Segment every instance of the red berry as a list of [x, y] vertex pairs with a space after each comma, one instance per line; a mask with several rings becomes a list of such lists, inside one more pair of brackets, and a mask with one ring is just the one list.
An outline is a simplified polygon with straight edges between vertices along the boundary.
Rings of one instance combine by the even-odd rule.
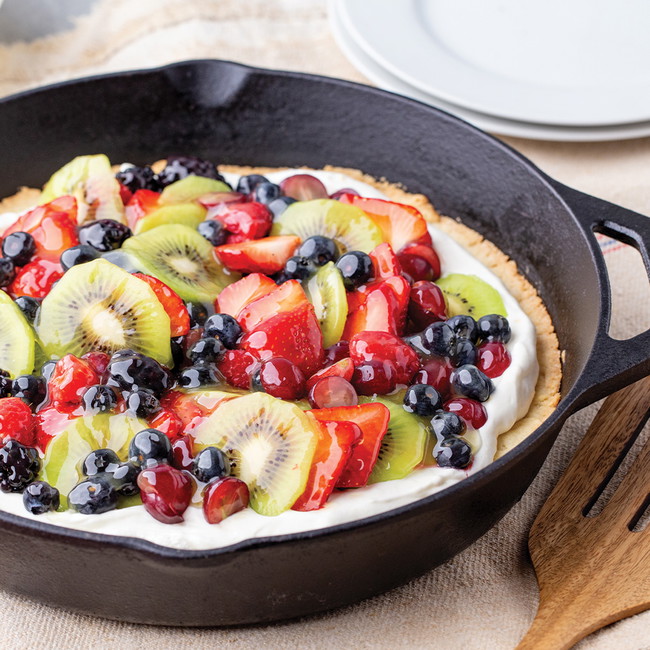
[[183, 514], [191, 502], [193, 491], [193, 483], [189, 474], [165, 464], [160, 464], [153, 467], [144, 469], [139, 475], [137, 481], [144, 507], [150, 515], [161, 522], [171, 524], [183, 522]]
[[90, 365], [101, 378], [103, 376], [110, 361], [110, 355], [100, 352], [89, 352], [81, 356], [83, 360], [87, 361]]
[[63, 275], [63, 270], [59, 263], [50, 261], [43, 259], [37, 259], [18, 269], [15, 277], [13, 281], [6, 290], [15, 298], [21, 296], [28, 296], [36, 298], [45, 298], [50, 291], [54, 283], [60, 279]]
[[403, 272], [410, 280], [415, 281], [431, 280], [433, 276], [430, 264], [423, 258], [419, 256], [403, 254], [401, 252], [398, 256], [398, 260], [401, 266]]
[[4, 445], [8, 441], [12, 439], [26, 446], [34, 446], [36, 434], [36, 420], [29, 406], [19, 398], [14, 397], [0, 398], [0, 444]]
[[320, 370], [311, 376], [307, 381], [307, 388], [308, 390], [317, 382], [322, 378], [333, 376], [341, 377], [349, 381], [351, 380], [354, 369], [354, 362], [349, 358], [344, 358]]
[[360, 196], [358, 192], [351, 188], [342, 188], [331, 194], [330, 198], [334, 200], [338, 200], [345, 194], [349, 194], [353, 196]]
[[[207, 218], [219, 221], [228, 232], [237, 236], [237, 242], [243, 242], [263, 238], [268, 234], [272, 224], [272, 212], [262, 203], [252, 201], [240, 203], [221, 203], [208, 211]], [[237, 243], [231, 239], [228, 243]]]
[[323, 183], [311, 174], [295, 174], [281, 181], [280, 186], [283, 194], [298, 201], [328, 198], [328, 193]]
[[435, 283], [427, 281], [416, 281], [412, 287], [411, 286], [408, 313], [417, 330], [422, 330], [430, 324], [437, 321], [442, 321], [447, 319], [446, 305], [443, 292]]
[[325, 349], [325, 366], [331, 365], [345, 358], [349, 357], [349, 345], [348, 341], [342, 340]]
[[352, 382], [358, 393], [362, 395], [385, 394], [394, 390], [398, 382], [397, 379], [398, 372], [394, 363], [389, 360], [383, 360], [375, 359], [363, 363], [355, 367]]
[[380, 361], [387, 360], [392, 362], [396, 371], [395, 379], [396, 383], [409, 385], [414, 373], [419, 369], [420, 363], [416, 352], [399, 337], [386, 332], [367, 331], [354, 335], [350, 341], [350, 356], [356, 367], [365, 362], [376, 360]]
[[203, 510], [205, 518], [209, 524], [214, 524], [219, 523], [224, 519], [229, 516], [244, 509], [248, 506], [250, 498], [249, 491], [246, 483], [234, 477], [226, 477], [212, 481], [209, 483], [204, 492]]
[[83, 394], [89, 387], [100, 383], [100, 378], [89, 362], [68, 354], [57, 361], [53, 372], [48, 382], [48, 392], [50, 401], [55, 405], [61, 404], [80, 405]]
[[308, 397], [311, 406], [316, 409], [349, 406], [355, 406], [358, 402], [358, 397], [355, 389], [349, 381], [340, 376], [327, 376], [320, 379], [311, 387]]
[[475, 429], [482, 427], [487, 422], [487, 412], [482, 404], [469, 398], [458, 397], [452, 399], [444, 404], [444, 410], [455, 413], [463, 419], [470, 426]]
[[[432, 246], [415, 243], [410, 243], [398, 252], [398, 257], [403, 269], [416, 280], [436, 280], [440, 277], [441, 269], [439, 258]], [[422, 265], [421, 260], [426, 263], [427, 269]]]
[[175, 413], [172, 410], [163, 408], [157, 412], [153, 418], [148, 421], [151, 427], [163, 433], [173, 440], [183, 435], [184, 429], [183, 423], [180, 417]]
[[188, 311], [182, 299], [169, 287], [166, 284], [154, 277], [140, 273], [135, 273], [134, 276], [147, 283], [153, 290], [170, 319], [171, 332], [170, 333], [171, 337], [181, 336], [187, 334], [190, 330], [190, 321]]
[[274, 357], [263, 362], [260, 371], [260, 380], [265, 392], [275, 397], [282, 399], [299, 399], [304, 395], [305, 389], [305, 378], [302, 372], [296, 365], [286, 358], [278, 357]]
[[174, 458], [173, 465], [178, 469], [190, 471], [194, 464], [194, 458], [193, 439], [189, 436], [183, 436], [172, 442], [172, 449]]
[[123, 205], [126, 205], [130, 200], [132, 198], [133, 194], [129, 188], [124, 185], [120, 184], [119, 189], [120, 197]]
[[226, 244], [215, 247], [214, 251], [219, 259], [228, 269], [244, 273], [259, 273], [271, 275], [280, 271], [300, 243], [300, 238], [293, 235], [281, 235], [252, 240], [232, 241], [236, 237], [240, 239], [244, 235], [230, 235]]
[[242, 350], [227, 350], [223, 358], [218, 364], [218, 368], [223, 375], [227, 382], [236, 387], [244, 389], [250, 389], [251, 380], [253, 375], [260, 366], [259, 360], [249, 352]]
[[433, 386], [443, 396], [448, 395], [450, 390], [450, 376], [452, 369], [450, 362], [442, 358], [433, 358], [424, 362], [422, 368], [414, 375], [412, 383], [424, 383]]
[[511, 362], [511, 358], [507, 349], [503, 343], [494, 341], [496, 342], [486, 342], [480, 345], [478, 349], [478, 357], [477, 366], [487, 377], [494, 378], [500, 376], [509, 366]]

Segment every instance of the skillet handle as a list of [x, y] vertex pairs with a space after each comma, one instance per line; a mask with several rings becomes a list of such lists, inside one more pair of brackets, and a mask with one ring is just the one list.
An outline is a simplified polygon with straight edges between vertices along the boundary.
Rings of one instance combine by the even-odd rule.
[[572, 391], [576, 397], [571, 407], [576, 410], [594, 402], [650, 374], [650, 329], [627, 340], [617, 340], [607, 335], [611, 313], [611, 289], [603, 256], [593, 234], [597, 232], [634, 247], [641, 254], [647, 273], [650, 278], [650, 218], [603, 200], [585, 194], [554, 181], [554, 185], [571, 209], [585, 232], [590, 236], [603, 292], [603, 317], [600, 322], [593, 349], [581, 375]]

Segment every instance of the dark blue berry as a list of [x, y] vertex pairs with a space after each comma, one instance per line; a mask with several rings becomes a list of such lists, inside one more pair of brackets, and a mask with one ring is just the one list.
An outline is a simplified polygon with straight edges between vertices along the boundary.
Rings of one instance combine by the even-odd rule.
[[8, 372], [0, 369], [0, 398], [9, 397], [12, 393], [12, 381]]
[[407, 412], [416, 414], [422, 416], [433, 416], [438, 410], [442, 408], [442, 399], [439, 393], [434, 387], [427, 384], [412, 384], [406, 391], [403, 402], [404, 408]]
[[219, 384], [222, 380], [222, 377], [216, 367], [211, 364], [197, 364], [185, 368], [181, 371], [178, 377], [178, 382], [179, 386], [189, 389], [198, 388], [202, 386]]
[[304, 257], [295, 256], [288, 259], [282, 272], [288, 281], [290, 279], [301, 281], [308, 279], [317, 271], [312, 261]]
[[154, 414], [160, 410], [160, 404], [158, 399], [155, 394], [151, 390], [144, 388], [138, 388], [138, 389], [125, 395], [127, 412], [135, 413], [138, 417], [147, 418]]
[[32, 235], [26, 232], [13, 232], [6, 236], [2, 242], [2, 253], [4, 257], [9, 259], [13, 262], [15, 266], [23, 266], [29, 262], [33, 256], [36, 250], [36, 244]]
[[52, 375], [56, 366], [56, 360], [49, 360], [44, 363], [41, 367], [40, 371], [42, 375], [46, 382], [48, 382]]
[[188, 311], [190, 320], [190, 327], [193, 329], [203, 326], [208, 318], [208, 313], [206, 308], [201, 302], [185, 302]]
[[116, 453], [110, 449], [99, 449], [91, 452], [87, 455], [82, 464], [82, 471], [85, 476], [91, 477], [101, 473], [114, 470], [121, 462]]
[[456, 341], [456, 337], [453, 330], [447, 323], [441, 321], [430, 324], [421, 334], [422, 346], [427, 352], [438, 356], [449, 357], [451, 354]]
[[477, 322], [478, 334], [481, 340], [486, 341], [496, 341], [506, 343], [510, 340], [511, 334], [510, 326], [508, 320], [503, 316], [496, 314], [492, 314], [481, 317]]
[[118, 496], [117, 492], [106, 478], [102, 476], [97, 476], [83, 481], [77, 484], [70, 492], [68, 496], [68, 506], [82, 514], [98, 514], [112, 510], [117, 506]]
[[474, 344], [468, 339], [457, 339], [451, 350], [450, 359], [453, 366], [457, 367], [468, 364], [475, 365], [478, 358], [478, 352]]
[[214, 246], [219, 246], [225, 244], [228, 236], [228, 233], [219, 221], [213, 219], [209, 219], [199, 223], [197, 230], [202, 236]]
[[20, 375], [13, 380], [12, 387], [12, 393], [14, 397], [20, 398], [27, 403], [34, 409], [38, 406], [45, 400], [47, 392], [46, 381], [42, 376], [30, 375]]
[[107, 377], [106, 384], [117, 388], [121, 391], [133, 391], [143, 388], [151, 391], [158, 397], [171, 387], [172, 381], [169, 371], [155, 360], [142, 354], [129, 350], [120, 350], [113, 354], [107, 368]]
[[279, 186], [273, 183], [266, 181], [257, 184], [254, 189], [252, 195], [253, 200], [267, 205], [274, 200], [280, 197], [281, 193], [281, 190]]
[[115, 391], [112, 387], [104, 385], [95, 385], [88, 388], [84, 393], [82, 398], [84, 409], [87, 413], [103, 413], [112, 411], [116, 408], [118, 400]]
[[119, 465], [104, 475], [106, 479], [120, 495], [127, 496], [133, 496], [139, 492], [139, 488], [137, 484], [137, 480], [140, 470], [135, 464], [128, 462]]
[[187, 356], [190, 361], [195, 364], [200, 364], [213, 363], [219, 361], [226, 349], [221, 340], [215, 337], [209, 336], [201, 339], [194, 344], [188, 351]]
[[451, 437], [452, 436], [460, 436], [466, 431], [466, 425], [463, 419], [455, 413], [444, 411], [436, 414], [431, 420], [432, 430], [439, 440]]
[[177, 368], [182, 365], [185, 360], [185, 356], [183, 348], [180, 342], [175, 339], [183, 337], [171, 338], [170, 343], [171, 351], [174, 364], [174, 367]]
[[108, 252], [121, 247], [125, 240], [132, 236], [132, 231], [125, 225], [110, 219], [99, 219], [83, 226], [79, 229], [79, 240], [81, 244], [89, 246], [98, 251], [104, 252]]
[[32, 514], [36, 515], [55, 510], [59, 507], [60, 501], [60, 495], [58, 490], [47, 483], [43, 481], [35, 481], [26, 487], [23, 493], [23, 503], [26, 510]]
[[161, 463], [172, 464], [173, 458], [173, 452], [170, 440], [165, 434], [155, 429], [150, 428], [139, 432], [132, 439], [129, 446], [129, 460], [136, 468], [152, 466]]
[[478, 330], [476, 321], [470, 315], [457, 315], [450, 318], [445, 322], [452, 328], [458, 339], [467, 339], [473, 343], [476, 343], [478, 339]]
[[252, 194], [258, 184], [270, 182], [265, 176], [257, 174], [251, 174], [240, 177], [236, 189], [236, 191], [246, 195]]
[[133, 193], [141, 189], [145, 189], [153, 191], [160, 191], [161, 187], [159, 183], [156, 175], [150, 167], [146, 166], [141, 167], [133, 165], [123, 165], [119, 172], [116, 174], [116, 178], [120, 184], [128, 188]]
[[41, 299], [39, 299], [27, 296], [20, 296], [16, 298], [15, 302], [25, 316], [29, 323], [33, 323], [40, 307]]
[[65, 250], [60, 257], [60, 263], [65, 272], [74, 266], [98, 259], [100, 256], [99, 252], [91, 246], [85, 244], [81, 244]]
[[434, 455], [437, 462], [440, 467], [459, 469], [467, 468], [472, 459], [472, 454], [470, 445], [464, 440], [460, 438], [450, 437], [439, 442], [434, 449]]
[[13, 263], [10, 259], [4, 258], [0, 258], [0, 287], [7, 287], [13, 280], [15, 276], [15, 267]]
[[31, 483], [35, 480], [41, 467], [39, 456], [35, 448], [25, 446], [14, 440], [9, 440], [0, 450], [0, 490], [7, 492], [21, 492]]
[[284, 212], [289, 205], [296, 202], [296, 199], [289, 197], [285, 196], [281, 196], [270, 202], [267, 206], [271, 212], [274, 218], [276, 218]]
[[474, 365], [464, 365], [452, 370], [450, 377], [450, 384], [454, 393], [457, 395], [470, 398], [480, 402], [486, 401], [490, 396], [494, 389], [491, 380]]
[[185, 156], [170, 156], [167, 160], [166, 167], [159, 173], [158, 178], [159, 183], [163, 187], [182, 179], [189, 175], [193, 175], [210, 178], [224, 182], [224, 178], [219, 173], [215, 164], [209, 161], [195, 157]]
[[366, 253], [359, 251], [349, 251], [341, 256], [335, 264], [341, 273], [345, 287], [348, 291], [352, 291], [358, 287], [366, 283], [372, 276], [373, 268], [371, 259]]
[[309, 259], [318, 266], [322, 266], [328, 262], [337, 260], [339, 253], [336, 242], [330, 238], [324, 236], [316, 235], [306, 239], [300, 246], [296, 253], [299, 256]]
[[197, 455], [194, 461], [193, 472], [197, 479], [202, 482], [207, 483], [213, 479], [223, 477], [229, 475], [230, 471], [230, 464], [224, 452], [215, 447], [206, 447]]
[[241, 328], [235, 318], [228, 314], [223, 314], [219, 313], [211, 316], [205, 321], [204, 328], [204, 332], [206, 336], [212, 336], [218, 338], [227, 349], [235, 349], [242, 332]]

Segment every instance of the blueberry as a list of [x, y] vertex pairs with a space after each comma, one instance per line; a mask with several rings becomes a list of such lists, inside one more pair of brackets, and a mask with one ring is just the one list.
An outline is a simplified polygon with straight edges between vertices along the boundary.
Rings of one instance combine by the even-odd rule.
[[93, 385], [85, 391], [82, 398], [84, 409], [87, 413], [103, 413], [112, 411], [116, 408], [118, 400], [115, 391], [112, 387], [104, 385]]
[[295, 256], [288, 259], [282, 272], [287, 280], [295, 279], [294, 280], [302, 281], [311, 277], [316, 271], [315, 266], [312, 261], [304, 257]]
[[40, 405], [45, 400], [47, 393], [46, 381], [42, 376], [30, 375], [20, 375], [13, 380], [12, 387], [12, 393], [14, 397], [20, 398], [31, 406], [33, 409]]
[[439, 393], [434, 387], [427, 384], [412, 384], [406, 391], [403, 402], [403, 406], [406, 411], [410, 413], [414, 413], [421, 416], [433, 416], [442, 406], [442, 399]]
[[258, 184], [270, 182], [265, 176], [257, 174], [252, 174], [240, 177], [236, 189], [236, 191], [246, 195], [252, 194]]
[[284, 212], [289, 205], [296, 202], [296, 199], [289, 197], [285, 196], [281, 196], [270, 202], [267, 206], [271, 212], [274, 218], [276, 218]]
[[257, 184], [254, 189], [252, 195], [253, 200], [267, 205], [281, 196], [281, 190], [279, 186], [268, 181], [265, 181]]
[[171, 387], [172, 381], [169, 371], [155, 360], [142, 354], [129, 350], [120, 350], [113, 354], [107, 368], [107, 377], [106, 384], [117, 388], [121, 391], [133, 391], [143, 388], [150, 390], [158, 397]]
[[473, 399], [480, 402], [486, 401], [494, 390], [494, 386], [489, 378], [477, 368], [473, 365], [464, 365], [452, 370], [450, 377], [450, 384], [455, 394]]
[[155, 394], [151, 390], [144, 388], [138, 388], [138, 389], [125, 395], [126, 399], [126, 406], [127, 410], [142, 418], [146, 418], [154, 414], [160, 410], [160, 404], [158, 399]]
[[44, 363], [41, 367], [40, 372], [46, 382], [49, 381], [56, 366], [56, 360], [49, 360]]
[[452, 436], [460, 436], [466, 431], [466, 425], [463, 419], [455, 413], [444, 411], [437, 414], [432, 418], [431, 423], [432, 429], [434, 433], [439, 440], [448, 438]]
[[102, 255], [102, 259], [107, 261], [130, 273], [135, 273], [141, 270], [138, 266], [137, 262], [134, 257], [130, 255], [121, 249], [117, 249], [106, 252]]
[[27, 296], [20, 296], [16, 298], [15, 302], [25, 316], [29, 323], [33, 323], [40, 307], [41, 299], [39, 299]]
[[457, 339], [451, 350], [450, 359], [453, 366], [457, 367], [468, 364], [475, 365], [478, 359], [478, 352], [474, 344], [469, 339]]
[[125, 241], [132, 236], [132, 231], [125, 225], [110, 219], [100, 219], [89, 223], [81, 227], [78, 233], [80, 244], [87, 245], [98, 251], [107, 252], [120, 248]]
[[337, 260], [339, 253], [336, 242], [330, 238], [318, 235], [316, 235], [306, 239], [300, 246], [297, 251], [297, 255], [310, 259], [318, 266], [322, 266], [328, 262]]
[[207, 309], [201, 302], [186, 302], [186, 306], [189, 314], [191, 328], [194, 329], [203, 326], [208, 317]]
[[42, 514], [58, 509], [60, 502], [60, 497], [58, 489], [54, 488], [44, 481], [35, 481], [26, 487], [23, 493], [23, 503], [27, 511], [35, 515]]
[[39, 456], [35, 448], [25, 446], [14, 440], [9, 440], [0, 450], [0, 490], [7, 492], [21, 492], [31, 483], [35, 480], [41, 467]]
[[13, 262], [15, 266], [23, 266], [30, 261], [36, 250], [36, 244], [32, 235], [25, 232], [13, 232], [6, 236], [2, 242], [2, 253], [4, 257], [9, 259]]
[[439, 466], [457, 469], [462, 469], [467, 467], [472, 459], [472, 454], [470, 445], [464, 440], [460, 438], [450, 437], [437, 444], [434, 450], [434, 456]]
[[[171, 351], [175, 369], [179, 367], [184, 363], [185, 359], [185, 354], [181, 344], [173, 337], [170, 342]], [[183, 338], [181, 337], [175, 337], [178, 338]]]
[[219, 338], [211, 337], [204, 337], [195, 343], [189, 350], [187, 354], [190, 361], [195, 364], [204, 364], [218, 362], [225, 352], [225, 347]]
[[221, 375], [214, 365], [210, 364], [197, 364], [183, 369], [178, 376], [178, 383], [181, 387], [189, 389], [196, 388], [207, 385], [212, 385], [220, 383], [222, 379]]
[[120, 495], [127, 496], [133, 496], [139, 492], [139, 488], [137, 484], [137, 480], [140, 470], [135, 464], [128, 462], [117, 466], [105, 474], [105, 478]]
[[164, 187], [188, 176], [193, 175], [210, 178], [224, 182], [224, 178], [219, 173], [215, 164], [209, 161], [195, 157], [185, 156], [168, 156], [166, 167], [158, 175], [158, 180], [161, 186]]
[[230, 465], [228, 460], [223, 451], [215, 447], [206, 447], [197, 455], [194, 461], [193, 472], [197, 479], [202, 482], [207, 483], [213, 479], [228, 476], [230, 472]]
[[425, 345], [424, 339], [422, 333], [418, 333], [403, 337], [404, 342], [413, 348], [419, 355], [424, 357], [428, 357], [430, 353], [428, 349]]
[[97, 476], [83, 481], [77, 484], [70, 492], [68, 496], [68, 503], [70, 507], [82, 514], [98, 514], [112, 510], [117, 506], [118, 496], [117, 492], [105, 477]]
[[145, 189], [153, 191], [160, 191], [161, 188], [156, 175], [152, 169], [148, 166], [139, 167], [134, 165], [124, 164], [115, 176], [119, 183], [127, 188], [133, 193], [141, 189]]
[[63, 269], [65, 271], [76, 265], [92, 261], [100, 257], [99, 252], [91, 246], [84, 244], [80, 244], [80, 245], [72, 247], [63, 251], [60, 257], [60, 262]]
[[141, 431], [134, 436], [129, 445], [129, 459], [132, 464], [137, 467], [147, 467], [162, 463], [168, 464], [172, 464], [173, 458], [173, 452], [170, 440], [165, 434], [155, 429], [150, 428]]
[[485, 315], [479, 319], [477, 324], [478, 328], [479, 336], [483, 341], [496, 341], [506, 343], [510, 340], [511, 334], [510, 326], [508, 320], [502, 316], [497, 314]]
[[12, 381], [8, 372], [0, 369], [0, 398], [8, 397], [11, 396], [12, 390]]
[[120, 465], [120, 460], [115, 452], [110, 449], [99, 449], [91, 452], [87, 455], [82, 464], [82, 471], [85, 476], [91, 477], [101, 473], [114, 470]]
[[445, 322], [452, 328], [458, 339], [467, 339], [473, 343], [476, 343], [478, 339], [478, 330], [476, 321], [470, 315], [457, 315], [450, 318]]
[[453, 330], [447, 323], [439, 321], [431, 324], [421, 333], [422, 347], [431, 354], [445, 357], [449, 357], [455, 344], [456, 338]]
[[373, 267], [371, 258], [367, 254], [360, 251], [351, 251], [342, 255], [335, 264], [341, 273], [345, 287], [348, 291], [352, 291], [367, 282], [372, 276]]
[[224, 228], [222, 224], [218, 221], [213, 219], [209, 219], [200, 223], [197, 229], [200, 235], [201, 235], [214, 246], [219, 246], [225, 243], [228, 236], [228, 232]]
[[14, 264], [10, 259], [6, 258], [0, 258], [0, 287], [7, 287], [13, 280], [15, 276], [15, 268]]
[[212, 336], [220, 339], [224, 346], [229, 349], [235, 349], [242, 332], [241, 328], [235, 318], [228, 314], [223, 314], [219, 313], [211, 316], [205, 321], [204, 328], [204, 332], [206, 336]]

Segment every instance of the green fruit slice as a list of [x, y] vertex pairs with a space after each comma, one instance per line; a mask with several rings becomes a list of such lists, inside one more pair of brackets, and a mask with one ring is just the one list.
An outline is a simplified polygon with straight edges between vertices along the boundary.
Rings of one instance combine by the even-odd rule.
[[0, 369], [7, 371], [12, 378], [24, 374], [31, 374], [34, 368], [35, 358], [35, 338], [33, 330], [16, 304], [5, 292], [0, 290]]
[[183, 299], [189, 301], [212, 303], [222, 289], [239, 278], [238, 274], [228, 272], [215, 258], [211, 244], [196, 231], [188, 226], [175, 224], [161, 226], [127, 239], [122, 248], [133, 255], [145, 272], [156, 277], [168, 285]]
[[206, 209], [197, 203], [184, 203], [176, 205], [168, 205], [158, 208], [136, 222], [134, 229], [135, 234], [147, 231], [159, 226], [169, 224], [181, 224], [196, 229], [200, 223], [204, 220], [207, 213]]
[[387, 432], [382, 440], [378, 457], [369, 479], [369, 483], [373, 483], [404, 478], [408, 475], [422, 462], [429, 433], [428, 429], [421, 418], [405, 411], [401, 405], [392, 400], [380, 397], [371, 398], [360, 396], [359, 403], [378, 402], [385, 405], [390, 411], [390, 418]]
[[291, 507], [304, 490], [318, 439], [318, 433], [313, 422], [297, 406], [272, 397], [264, 393], [253, 393], [246, 396], [226, 402], [194, 430], [192, 434], [198, 446], [214, 445], [222, 449], [231, 461], [232, 473], [248, 485], [251, 497], [250, 506], [258, 513], [269, 516], [277, 515]]
[[461, 274], [448, 274], [435, 282], [442, 290], [445, 295], [447, 306], [447, 312], [449, 316], [465, 314], [477, 319], [489, 314], [499, 314], [507, 318], [507, 312], [500, 294], [490, 285], [476, 276]]
[[231, 192], [232, 190], [227, 184], [221, 181], [209, 178], [194, 175], [190, 175], [171, 184], [164, 188], [159, 198], [159, 203], [163, 205], [187, 203], [194, 201], [206, 194], [213, 192]]
[[69, 353], [80, 356], [90, 351], [101, 351], [109, 353], [119, 349], [130, 348], [153, 358], [165, 365], [172, 366], [170, 342], [170, 320], [151, 287], [146, 283], [107, 261], [100, 259], [83, 264], [73, 266], [54, 287], [43, 301], [36, 324], [36, 329], [47, 357], [56, 358]]
[[348, 309], [346, 292], [341, 275], [333, 262], [327, 262], [307, 283], [305, 289], [306, 295], [314, 307], [323, 335], [323, 347], [327, 348], [339, 341], [344, 330]]
[[358, 250], [368, 253], [384, 241], [381, 229], [360, 208], [329, 199], [318, 199], [297, 202], [289, 206], [275, 221], [271, 231], [271, 235], [280, 235], [293, 234], [299, 236], [303, 241], [311, 236], [318, 235], [329, 237], [337, 242], [342, 253], [351, 250]]

